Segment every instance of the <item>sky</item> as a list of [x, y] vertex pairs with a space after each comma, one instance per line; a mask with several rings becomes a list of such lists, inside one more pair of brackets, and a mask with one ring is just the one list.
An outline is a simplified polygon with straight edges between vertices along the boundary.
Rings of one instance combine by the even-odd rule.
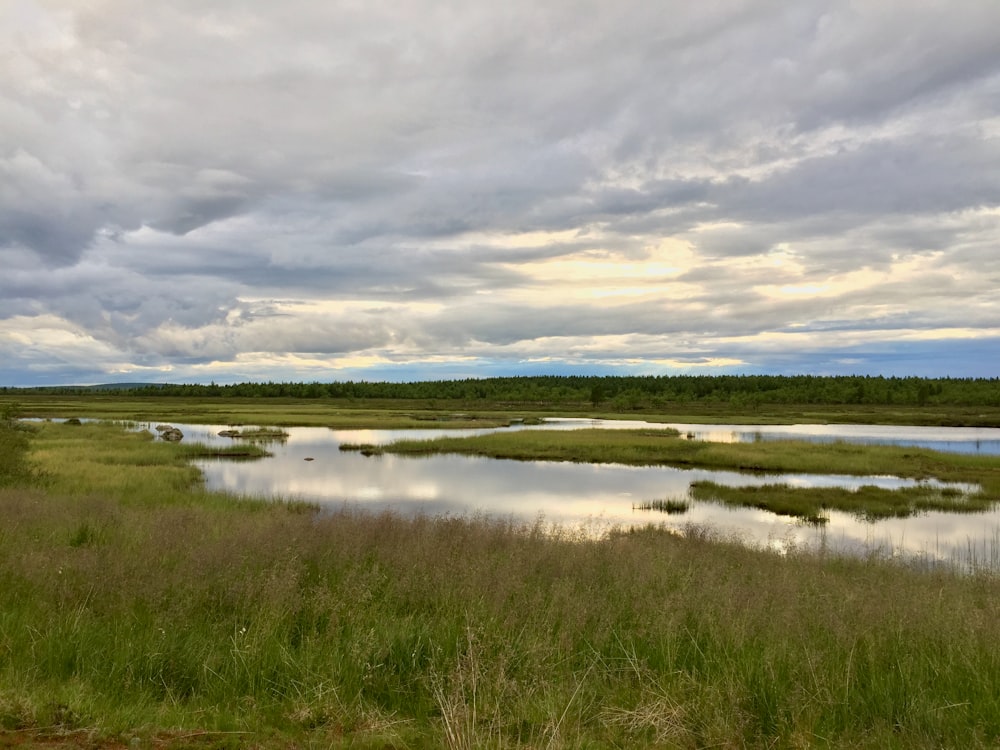
[[0, 386], [136, 382], [423, 380], [529, 374], [779, 374], [1000, 377], [1000, 3], [990, 0], [712, 0], [602, 0], [223, 1], [219, 0], [0, 0]]

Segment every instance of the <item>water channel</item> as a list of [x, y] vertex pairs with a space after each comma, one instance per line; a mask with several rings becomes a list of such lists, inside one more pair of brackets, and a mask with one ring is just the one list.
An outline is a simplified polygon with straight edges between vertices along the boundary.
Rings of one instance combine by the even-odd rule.
[[[909, 518], [866, 522], [845, 513], [830, 512], [828, 523], [818, 527], [765, 511], [729, 508], [715, 503], [691, 501], [687, 513], [673, 515], [635, 508], [644, 501], [688, 498], [689, 483], [703, 478], [732, 486], [781, 482], [799, 486], [845, 486], [876, 485], [894, 489], [914, 482], [889, 476], [861, 477], [804, 474], [760, 475], [708, 470], [548, 462], [526, 462], [448, 455], [413, 458], [388, 454], [370, 457], [338, 450], [341, 443], [385, 444], [395, 440], [478, 434], [492, 430], [337, 430], [301, 427], [288, 429], [288, 440], [267, 445], [273, 456], [252, 462], [199, 461], [207, 487], [248, 496], [308, 500], [330, 509], [347, 506], [376, 511], [391, 510], [399, 513], [462, 516], [480, 513], [556, 525], [594, 535], [614, 526], [626, 527], [656, 523], [679, 529], [692, 524], [708, 527], [723, 535], [779, 549], [797, 546], [863, 554], [867, 552], [948, 560], [991, 558], [1000, 550], [1000, 510], [976, 514], [930, 512]], [[721, 441], [793, 439], [912, 445], [964, 453], [1000, 454], [1000, 429], [835, 425], [708, 425], [565, 419], [545, 423], [545, 429], [671, 427], [680, 430], [682, 438]], [[226, 446], [231, 440], [216, 435], [228, 425], [179, 425], [187, 441]], [[509, 429], [539, 429], [517, 424]]]

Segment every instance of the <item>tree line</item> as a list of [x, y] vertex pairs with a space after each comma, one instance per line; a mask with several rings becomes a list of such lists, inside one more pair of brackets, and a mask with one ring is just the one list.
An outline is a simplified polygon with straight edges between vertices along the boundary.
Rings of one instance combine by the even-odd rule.
[[661, 376], [526, 376], [436, 381], [400, 382], [339, 381], [323, 382], [249, 382], [230, 384], [134, 384], [87, 387], [0, 388], [0, 393], [13, 394], [27, 392], [61, 395], [79, 395], [100, 392], [139, 396], [397, 400], [440, 400], [548, 405], [603, 405], [623, 410], [634, 410], [678, 403], [714, 403], [753, 408], [762, 404], [1000, 406], [1000, 378], [938, 378], [859, 376], [763, 375], [665, 375]]

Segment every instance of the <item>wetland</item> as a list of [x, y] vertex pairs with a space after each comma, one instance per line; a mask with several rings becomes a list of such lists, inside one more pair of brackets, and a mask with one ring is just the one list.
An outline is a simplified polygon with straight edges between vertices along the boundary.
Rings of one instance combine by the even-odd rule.
[[[678, 414], [618, 414], [616, 423], [541, 423], [553, 410], [471, 409], [468, 404], [235, 403], [109, 398], [25, 404], [20, 416], [81, 418], [78, 423], [16, 422], [7, 407], [0, 431], [0, 744], [105, 747], [680, 747], [994, 747], [1000, 740], [1000, 576], [990, 552], [992, 510], [961, 514], [920, 507], [925, 499], [993, 502], [998, 461], [989, 431], [927, 434], [893, 406], [901, 436], [866, 427], [868, 444], [823, 435], [812, 443], [780, 435], [782, 419], [801, 406], [734, 416], [715, 409], [712, 427]], [[816, 504], [827, 521], [813, 524], [754, 506], [753, 492], [774, 501], [787, 492]], [[908, 517], [877, 520], [833, 506], [861, 493], [868, 511], [889, 495], [906, 503]], [[944, 521], [978, 520], [979, 530], [956, 532], [986, 545], [955, 560], [944, 549]], [[705, 512], [764, 519], [770, 527], [757, 537], [705, 519]], [[855, 551], [839, 516], [874, 533]], [[907, 546], [922, 522], [937, 523], [928, 549]], [[969, 406], [970, 429], [995, 428], [995, 417]], [[180, 443], [156, 439], [158, 419], [184, 432]], [[253, 448], [270, 455], [255, 459], [210, 455]], [[911, 524], [883, 545], [878, 533], [896, 523]], [[247, 437], [219, 437], [227, 428]]]
[[[614, 527], [631, 528], [656, 523], [678, 530], [693, 524], [757, 545], [837, 550], [854, 554], [886, 553], [938, 560], [960, 560], [974, 550], [980, 557], [991, 555], [1000, 520], [992, 499], [997, 497], [993, 478], [987, 495], [978, 484], [979, 472], [997, 464], [988, 452], [1000, 447], [1000, 429], [981, 428], [851, 427], [847, 436], [839, 426], [809, 426], [816, 440], [794, 456], [779, 442], [759, 441], [760, 432], [783, 437], [795, 428], [744, 427], [740, 430], [626, 420], [555, 420], [535, 426], [449, 430], [332, 430], [324, 428], [288, 428], [282, 441], [265, 445], [271, 456], [248, 464], [198, 460], [208, 488], [259, 498], [284, 498], [314, 502], [327, 509], [351, 506], [375, 512], [458, 516], [481, 513], [525, 521], [538, 520], [601, 534]], [[189, 439], [213, 446], [227, 441], [216, 436], [222, 425], [182, 425]], [[655, 502], [684, 503], [685, 512], [655, 513]], [[928, 448], [953, 451], [966, 468], [957, 468]], [[708, 455], [713, 446], [728, 451], [741, 444], [746, 450], [742, 455]], [[897, 474], [871, 472], [892, 465]], [[755, 466], [754, 470], [737, 471], [739, 464]]]

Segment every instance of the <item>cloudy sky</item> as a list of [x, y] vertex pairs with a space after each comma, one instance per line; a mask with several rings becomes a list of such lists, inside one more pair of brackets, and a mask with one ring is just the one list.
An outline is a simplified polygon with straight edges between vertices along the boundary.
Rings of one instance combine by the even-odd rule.
[[601, 0], [244, 1], [0, 0], [0, 385], [120, 382], [402, 380], [538, 373], [777, 373], [1000, 376], [1000, 4], [994, 0], [712, 0]]

